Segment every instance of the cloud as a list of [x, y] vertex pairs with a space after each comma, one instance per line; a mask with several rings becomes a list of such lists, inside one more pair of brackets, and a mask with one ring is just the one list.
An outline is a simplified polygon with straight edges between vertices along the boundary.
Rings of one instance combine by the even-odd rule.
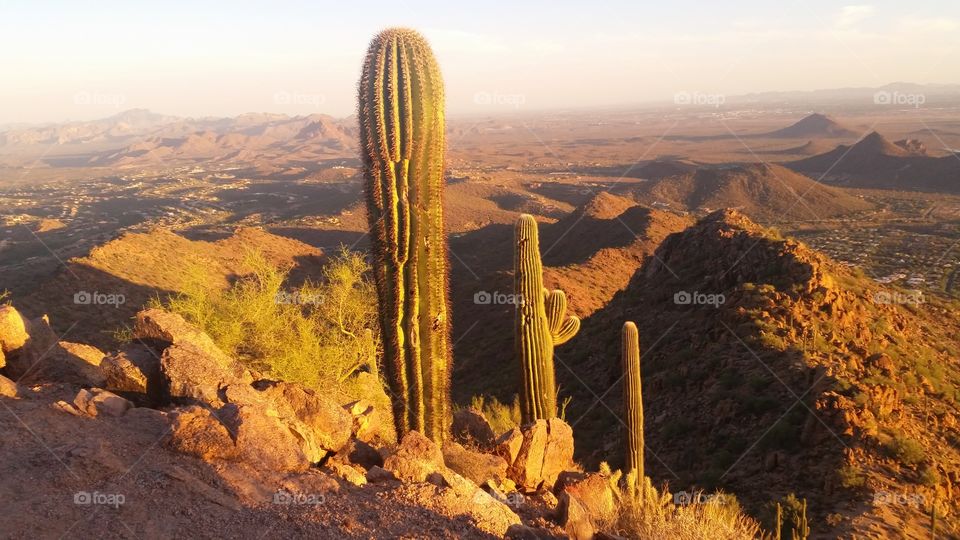
[[870, 5], [849, 5], [843, 7], [835, 17], [834, 24], [837, 28], [845, 29], [854, 27], [867, 18], [874, 14], [875, 10], [874, 6]]

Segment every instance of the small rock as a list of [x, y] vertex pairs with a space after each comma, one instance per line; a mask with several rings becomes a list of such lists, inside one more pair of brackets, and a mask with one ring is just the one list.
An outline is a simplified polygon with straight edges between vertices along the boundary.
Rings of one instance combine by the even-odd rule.
[[19, 386], [15, 382], [4, 376], [0, 375], [0, 396], [15, 398], [19, 397], [20, 391]]
[[567, 493], [574, 496], [578, 499], [595, 522], [606, 522], [616, 514], [616, 496], [610, 483], [609, 477], [596, 473], [564, 472], [559, 475], [555, 489], [555, 493]]
[[157, 402], [160, 398], [160, 359], [156, 352], [141, 344], [132, 344], [117, 352], [104, 358], [100, 365], [101, 370], [106, 378], [105, 386], [108, 390], [129, 395], [145, 404]]
[[394, 453], [385, 459], [384, 469], [391, 471], [399, 480], [407, 482], [424, 482], [431, 475], [445, 468], [443, 454], [440, 448], [432, 441], [416, 431], [410, 431], [403, 437]]
[[348, 464], [333, 460], [331, 460], [326, 465], [329, 469], [339, 477], [349, 483], [359, 487], [367, 484], [368, 480], [365, 474], [356, 468]]
[[506, 477], [508, 465], [504, 459], [497, 455], [486, 454], [468, 449], [454, 441], [445, 441], [443, 448], [445, 464], [454, 471], [479, 485], [492, 481], [499, 485]]
[[76, 416], [81, 416], [84, 414], [75, 407], [66, 401], [60, 400], [50, 405], [55, 409]]
[[165, 440], [165, 445], [172, 450], [198, 457], [207, 462], [217, 459], [226, 460], [234, 459], [237, 455], [238, 451], [227, 429], [208, 409], [198, 406], [190, 406], [178, 410], [174, 417], [170, 432], [170, 437]]
[[559, 498], [558, 511], [558, 522], [564, 529], [570, 540], [592, 540], [596, 534], [596, 530], [588, 511], [580, 500], [575, 496], [568, 493], [562, 493]]
[[376, 483], [392, 481], [396, 481], [397, 479], [393, 473], [379, 466], [373, 466], [367, 470], [366, 477], [367, 481], [371, 483]]
[[28, 324], [27, 320], [11, 305], [4, 305], [0, 307], [0, 349], [4, 353], [11, 353], [23, 347], [30, 338], [29, 334], [27, 330]]

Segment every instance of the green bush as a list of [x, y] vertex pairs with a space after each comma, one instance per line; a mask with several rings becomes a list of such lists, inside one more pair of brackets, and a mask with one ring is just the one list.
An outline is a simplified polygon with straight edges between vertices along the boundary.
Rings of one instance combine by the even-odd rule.
[[844, 465], [838, 472], [842, 485], [847, 488], [857, 488], [862, 487], [865, 483], [865, 476], [859, 467], [852, 465]]
[[893, 435], [891, 440], [887, 443], [887, 447], [891, 454], [902, 463], [909, 466], [915, 466], [925, 461], [926, 457], [925, 451], [921, 443], [913, 439], [903, 435]]
[[521, 414], [519, 396], [517, 396], [512, 404], [506, 404], [502, 403], [494, 397], [487, 398], [483, 396], [474, 396], [471, 401], [471, 407], [482, 412], [496, 435], [499, 436], [508, 431], [520, 425], [521, 421]]
[[368, 276], [369, 267], [362, 255], [343, 250], [325, 266], [319, 282], [308, 282], [296, 289], [287, 289], [288, 268], [278, 268], [258, 253], [249, 253], [243, 262], [252, 272], [239, 278], [227, 289], [211, 288], [212, 281], [203, 266], [196, 264], [187, 269], [188, 276], [183, 291], [162, 303], [158, 299], [153, 304], [179, 314], [206, 332], [221, 349], [249, 367], [281, 380], [301, 383], [310, 388], [341, 386], [351, 374], [365, 366], [374, 372], [379, 336], [376, 318], [376, 296], [373, 285]]

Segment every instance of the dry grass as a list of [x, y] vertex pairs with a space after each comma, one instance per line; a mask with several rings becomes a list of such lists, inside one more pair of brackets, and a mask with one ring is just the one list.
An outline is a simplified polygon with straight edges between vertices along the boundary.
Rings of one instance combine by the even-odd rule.
[[644, 495], [633, 495], [626, 489], [622, 491], [621, 503], [618, 516], [604, 528], [615, 534], [635, 539], [666, 538], [677, 540], [733, 540], [761, 538], [762, 534], [759, 524], [751, 518], [743, 514], [735, 497], [721, 493], [708, 496], [698, 493], [692, 494], [690, 504], [674, 504], [673, 496], [666, 487], [658, 490], [652, 486], [648, 477], [642, 490]]

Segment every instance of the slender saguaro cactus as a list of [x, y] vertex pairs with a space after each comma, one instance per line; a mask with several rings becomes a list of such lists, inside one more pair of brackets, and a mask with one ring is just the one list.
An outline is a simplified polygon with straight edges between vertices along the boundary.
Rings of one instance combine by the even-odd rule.
[[537, 221], [532, 216], [524, 214], [517, 221], [515, 231], [515, 295], [516, 299], [515, 338], [517, 352], [521, 365], [521, 410], [523, 423], [557, 416], [557, 391], [553, 355], [554, 347], [566, 342], [579, 331], [580, 321], [576, 316], [566, 316], [567, 301], [564, 293], [560, 290], [548, 291], [543, 287], [542, 265], [539, 249]]
[[642, 386], [640, 366], [640, 355], [638, 330], [634, 322], [626, 321], [622, 329], [622, 365], [624, 380], [624, 415], [626, 422], [626, 430], [627, 446], [625, 467], [627, 471], [636, 471], [637, 477], [641, 483], [645, 477], [644, 462], [644, 415], [642, 397]]
[[802, 501], [801, 509], [795, 517], [794, 526], [791, 532], [792, 540], [806, 540], [810, 534], [810, 529], [808, 525], [807, 514], [807, 501], [804, 497]]
[[442, 203], [445, 140], [444, 125], [444, 92], [440, 71], [427, 41], [413, 30], [388, 28], [372, 40], [365, 59], [359, 87], [359, 120], [370, 236], [376, 261], [374, 268], [384, 346], [384, 361], [393, 397], [395, 423], [399, 435], [415, 429], [435, 441], [444, 440], [451, 420], [450, 395], [451, 352], [448, 287], [449, 281]]

